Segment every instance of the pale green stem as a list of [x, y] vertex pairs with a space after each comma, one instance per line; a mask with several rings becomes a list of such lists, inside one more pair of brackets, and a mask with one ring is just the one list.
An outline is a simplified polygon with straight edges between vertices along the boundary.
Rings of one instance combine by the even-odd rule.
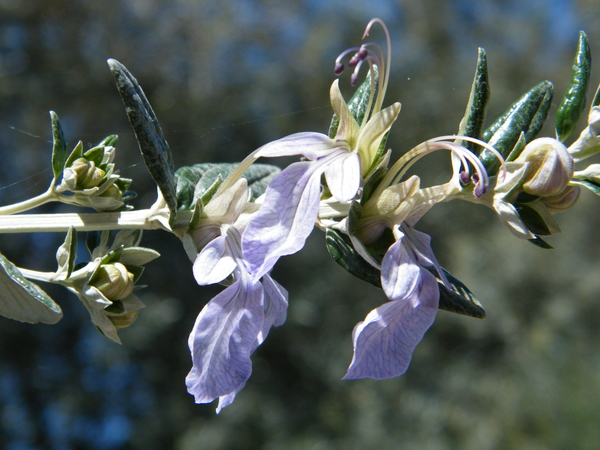
[[45, 232], [67, 232], [72, 226], [78, 231], [92, 231], [134, 229], [166, 229], [155, 217], [155, 211], [151, 209], [142, 210], [110, 213], [81, 213], [59, 214], [30, 214], [22, 215], [0, 216], [0, 233]]
[[57, 196], [52, 185], [46, 192], [37, 196], [21, 202], [6, 206], [0, 207], [0, 215], [8, 215], [20, 213], [34, 208], [49, 202], [57, 200]]
[[32, 280], [46, 282], [51, 283], [55, 283], [56, 272], [41, 272], [27, 269], [23, 268], [18, 268], [22, 275], [26, 278]]

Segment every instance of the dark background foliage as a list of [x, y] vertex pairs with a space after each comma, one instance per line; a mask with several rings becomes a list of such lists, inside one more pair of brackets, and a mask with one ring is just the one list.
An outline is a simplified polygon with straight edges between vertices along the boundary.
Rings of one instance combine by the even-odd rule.
[[[291, 293], [288, 323], [273, 331], [254, 356], [254, 375], [233, 404], [216, 417], [213, 405], [195, 405], [183, 382], [191, 364], [186, 340], [198, 312], [220, 287], [197, 287], [191, 275], [191, 265], [177, 239], [163, 232], [146, 232], [143, 245], [159, 250], [163, 256], [148, 266], [141, 281], [150, 286], [139, 294], [147, 306], [133, 327], [122, 331], [122, 347], [102, 338], [93, 327], [84, 308], [67, 291], [47, 288], [64, 309], [65, 317], [57, 326], [23, 324], [0, 318], [0, 447], [13, 450], [54, 449], [397, 449], [494, 449], [597, 448], [600, 432], [599, 269], [600, 201], [587, 192], [573, 209], [557, 218], [565, 233], [550, 240], [555, 249], [547, 252], [514, 238], [487, 209], [451, 202], [435, 209], [421, 221], [420, 229], [431, 234], [438, 259], [482, 300], [489, 316], [482, 321], [441, 312], [415, 353], [407, 374], [387, 381], [340, 381], [351, 358], [351, 330], [369, 311], [384, 301], [383, 293], [345, 274], [326, 254], [322, 233], [314, 232], [302, 253], [282, 259], [273, 274]], [[558, 98], [567, 86], [579, 29], [587, 30], [594, 55], [600, 50], [600, 9], [594, 0], [517, 1], [429, 0], [292, 0], [195, 0], [0, 0], [0, 202], [7, 205], [41, 193], [51, 180], [49, 110], [57, 111], [71, 147], [79, 140], [91, 146], [109, 134], [119, 134], [117, 163], [123, 176], [133, 178], [137, 208], [149, 207], [155, 199], [155, 189], [144, 167], [105, 59], [114, 58], [126, 65], [146, 91], [172, 149], [177, 167], [207, 161], [237, 161], [264, 143], [297, 131], [326, 131], [332, 113], [327, 100], [334, 59], [344, 48], [359, 44], [364, 26], [374, 15], [385, 19], [393, 40], [392, 76], [386, 104], [399, 100], [404, 105], [389, 142], [396, 156], [428, 138], [455, 132], [464, 111], [479, 45], [488, 52], [492, 98], [488, 114], [492, 120], [528, 88], [547, 78], [554, 82]], [[45, 234], [1, 236], [1, 252], [21, 267], [53, 271], [55, 250], [64, 236]], [[445, 158], [432, 157], [421, 162], [420, 172], [437, 173]], [[67, 211], [64, 207], [46, 206], [38, 212]], [[342, 82], [346, 96], [351, 93], [345, 77]], [[599, 83], [593, 70], [592, 89]], [[430, 180], [444, 180], [446, 171]]]

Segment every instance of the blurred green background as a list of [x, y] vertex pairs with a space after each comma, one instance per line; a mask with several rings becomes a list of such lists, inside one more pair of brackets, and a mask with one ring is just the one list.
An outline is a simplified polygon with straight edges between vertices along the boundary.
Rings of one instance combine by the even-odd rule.
[[[215, 405], [195, 405], [183, 382], [191, 364], [186, 340], [199, 310], [221, 288], [196, 286], [180, 241], [165, 232], [146, 232], [143, 243], [164, 255], [145, 269], [140, 297], [147, 305], [133, 327], [121, 331], [122, 347], [100, 337], [79, 301], [66, 291], [43, 286], [64, 309], [65, 318], [55, 326], [23, 324], [0, 318], [0, 448], [12, 450], [57, 449], [269, 449], [461, 449], [596, 449], [600, 440], [600, 253], [600, 200], [585, 191], [576, 207], [557, 218], [565, 233], [549, 240], [556, 250], [545, 251], [513, 237], [486, 208], [452, 202], [437, 207], [422, 220], [419, 229], [431, 234], [437, 259], [481, 299], [489, 315], [482, 321], [440, 311], [403, 377], [384, 381], [341, 381], [352, 355], [351, 330], [368, 312], [386, 299], [380, 291], [350, 277], [327, 256], [321, 232], [314, 232], [302, 253], [281, 259], [273, 274], [290, 292], [288, 323], [272, 332], [253, 357], [254, 374], [234, 403], [215, 416]], [[125, 64], [142, 85], [162, 125], [178, 166], [207, 161], [236, 161], [268, 141], [299, 131], [326, 131], [332, 114], [327, 100], [334, 59], [343, 49], [359, 44], [365, 24], [374, 16], [383, 18], [391, 31], [393, 51], [391, 85], [385, 102], [402, 101], [402, 111], [388, 142], [397, 156], [426, 139], [456, 132], [468, 98], [478, 47], [487, 49], [492, 95], [487, 117], [494, 119], [523, 92], [546, 78], [555, 83], [556, 95], [550, 122], [568, 82], [579, 29], [587, 30], [594, 57], [600, 54], [600, 8], [595, 0], [520, 1], [432, 0], [103, 0], [0, 0], [0, 204], [12, 204], [43, 192], [51, 179], [49, 109], [58, 112], [69, 144], [93, 145], [109, 134], [119, 134], [117, 164], [123, 176], [134, 179], [135, 207], [150, 207], [157, 194], [146, 172], [105, 59], [114, 58]], [[54, 253], [64, 236], [48, 234], [0, 236], [0, 250], [17, 265], [39, 270], [54, 270]], [[446, 158], [432, 157], [421, 162], [420, 171], [436, 174]], [[48, 204], [38, 212], [71, 211]], [[592, 90], [598, 85], [600, 71], [592, 69]], [[347, 74], [341, 83], [347, 96], [351, 95]], [[443, 172], [430, 181], [443, 181], [449, 173]], [[381, 32], [370, 37], [383, 43]]]

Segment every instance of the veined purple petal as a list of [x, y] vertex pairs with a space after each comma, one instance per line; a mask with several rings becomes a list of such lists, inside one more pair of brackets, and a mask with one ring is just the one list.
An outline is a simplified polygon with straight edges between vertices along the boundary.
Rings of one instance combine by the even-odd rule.
[[445, 275], [431, 248], [431, 238], [430, 236], [411, 227], [406, 226], [403, 224], [400, 229], [405, 233], [405, 245], [410, 246], [416, 257], [416, 262], [420, 265], [426, 267], [434, 267], [447, 288], [450, 288], [450, 284]]
[[220, 282], [232, 273], [237, 266], [235, 261], [230, 252], [228, 252], [227, 237], [225, 234], [216, 238], [207, 244], [197, 256], [193, 265], [193, 273], [196, 280], [199, 285], [208, 285]]
[[265, 308], [265, 315], [262, 334], [262, 340], [264, 341], [269, 331], [270, 327], [277, 327], [283, 325], [286, 319], [288, 303], [288, 294], [287, 290], [269, 276], [267, 273], [262, 279], [265, 296], [264, 304]]
[[192, 355], [193, 367], [186, 379], [186, 385], [189, 393], [194, 395], [196, 403], [209, 403], [217, 398], [238, 392], [244, 385], [250, 376], [252, 368], [250, 357], [257, 346], [257, 339], [263, 328], [264, 317], [263, 290], [261, 283], [251, 283], [246, 274], [239, 271], [240, 279], [211, 300], [203, 309], [197, 319], [188, 342]]
[[[250, 352], [251, 355], [261, 343], [262, 344], [266, 338], [272, 326], [280, 326], [285, 322], [288, 303], [288, 293], [284, 288], [267, 274], [263, 277], [262, 282], [264, 290], [264, 317], [263, 326], [254, 343], [253, 348]], [[216, 410], [217, 414], [225, 407], [232, 403], [239, 391], [245, 386], [244, 382], [236, 391], [224, 396], [219, 397], [219, 402]]]
[[303, 132], [301, 133], [296, 133], [266, 144], [257, 151], [255, 157], [276, 157], [302, 155], [310, 160], [314, 160], [326, 156], [340, 148], [350, 152], [350, 150], [344, 141], [338, 142], [321, 133], [309, 132]]
[[375, 379], [384, 379], [402, 375], [407, 369], [414, 349], [433, 322], [438, 309], [439, 293], [435, 277], [425, 269], [421, 269], [421, 275], [415, 288], [407, 297], [387, 303], [370, 312], [364, 320], [355, 327], [353, 334], [354, 354], [352, 361], [344, 379], [355, 379], [368, 377]]
[[[325, 169], [325, 174], [328, 187], [334, 197], [341, 203], [346, 203], [354, 198], [360, 186], [361, 176], [360, 160], [357, 153], [340, 150], [336, 156], [334, 161]], [[332, 158], [332, 155], [327, 158]]]
[[416, 257], [409, 246], [405, 245], [406, 236], [400, 232], [400, 237], [388, 250], [382, 261], [381, 274], [382, 287], [389, 300], [397, 300], [405, 298], [414, 290], [420, 278], [423, 269], [416, 263]]
[[306, 239], [312, 230], [318, 213], [321, 188], [320, 179], [325, 164], [318, 162], [299, 162], [291, 164], [272, 180], [266, 192], [262, 206], [248, 224], [242, 236], [242, 246], [244, 257], [248, 263], [252, 277], [256, 281], [271, 270], [279, 257], [295, 253], [302, 248]]

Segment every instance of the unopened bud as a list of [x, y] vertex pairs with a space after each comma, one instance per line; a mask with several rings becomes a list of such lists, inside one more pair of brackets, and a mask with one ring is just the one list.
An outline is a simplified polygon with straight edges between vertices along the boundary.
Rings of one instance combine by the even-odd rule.
[[560, 194], [565, 188], [572, 178], [574, 162], [566, 147], [562, 143], [555, 139], [551, 138], [541, 138], [530, 142], [519, 156], [516, 161], [529, 163], [522, 185], [523, 191], [529, 194], [544, 197], [552, 196]]
[[101, 194], [97, 196], [102, 197], [110, 197], [115, 199], [116, 200], [121, 201], [122, 195], [123, 195], [122, 191], [115, 185], [113, 184]]
[[133, 324], [136, 319], [138, 315], [138, 311], [134, 311], [114, 316], [109, 315], [107, 316], [109, 319], [117, 329], [121, 328], [125, 328]]
[[580, 195], [580, 186], [567, 186], [561, 193], [553, 196], [547, 197], [542, 198], [541, 200], [546, 206], [551, 213], [555, 213], [564, 211], [568, 209], [574, 205], [577, 201]]
[[133, 291], [134, 279], [134, 275], [128, 272], [125, 266], [120, 263], [113, 263], [100, 266], [90, 281], [90, 285], [95, 286], [108, 299], [112, 301], [120, 300], [130, 295]]
[[102, 181], [105, 175], [105, 171], [97, 167], [93, 161], [89, 161], [84, 158], [79, 158], [68, 168], [65, 170], [70, 170], [74, 174], [75, 182], [75, 189], [80, 190], [92, 188], [98, 186]]

